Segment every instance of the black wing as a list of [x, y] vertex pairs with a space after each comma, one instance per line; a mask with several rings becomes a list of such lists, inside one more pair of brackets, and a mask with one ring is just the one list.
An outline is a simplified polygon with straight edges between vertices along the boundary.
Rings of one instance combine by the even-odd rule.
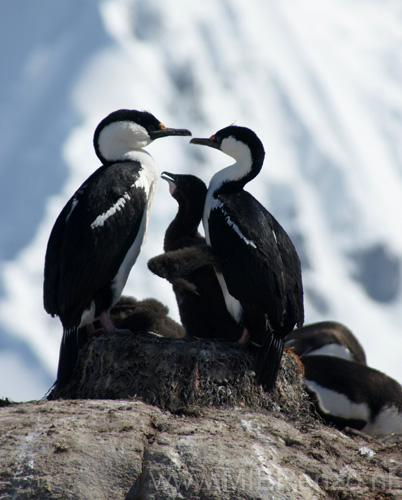
[[135, 239], [147, 206], [147, 193], [143, 187], [137, 187], [135, 183], [139, 177], [140, 165], [136, 162], [124, 162], [100, 168], [81, 186], [62, 211], [56, 222], [49, 239], [45, 262], [44, 300], [45, 308], [49, 313], [59, 315], [63, 322], [63, 316], [76, 322], [95, 295], [105, 288], [115, 276], [125, 255]]
[[[291, 329], [299, 320], [302, 308], [301, 281], [300, 261], [292, 243], [285, 231], [271, 214], [253, 197], [248, 193], [244, 191], [234, 194], [221, 194], [218, 198], [220, 205], [211, 211], [209, 219], [209, 228], [211, 244], [221, 263], [222, 270], [229, 292], [246, 307], [266, 314], [273, 329]], [[297, 298], [293, 297], [292, 290], [296, 290]]]

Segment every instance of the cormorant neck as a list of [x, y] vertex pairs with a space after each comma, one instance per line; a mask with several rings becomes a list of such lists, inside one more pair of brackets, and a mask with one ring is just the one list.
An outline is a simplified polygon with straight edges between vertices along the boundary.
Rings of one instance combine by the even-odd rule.
[[147, 165], [154, 162], [152, 155], [144, 149], [141, 148], [136, 150], [121, 150], [118, 154], [114, 155], [113, 159], [106, 161], [104, 159], [104, 164], [109, 165], [115, 163], [129, 161], [138, 162], [144, 165]]
[[179, 240], [187, 239], [202, 238], [198, 232], [198, 228], [203, 214], [203, 204], [199, 206], [193, 206], [186, 204], [179, 204], [179, 208], [176, 216], [166, 230], [164, 241], [164, 251], [167, 251], [175, 249], [181, 246]]
[[237, 156], [235, 163], [217, 172], [212, 178], [210, 182], [209, 190], [212, 190], [214, 195], [224, 192], [234, 192], [242, 190], [247, 183], [257, 176], [261, 169], [263, 164], [264, 154], [260, 155], [252, 156], [249, 148], [243, 148], [242, 153]]

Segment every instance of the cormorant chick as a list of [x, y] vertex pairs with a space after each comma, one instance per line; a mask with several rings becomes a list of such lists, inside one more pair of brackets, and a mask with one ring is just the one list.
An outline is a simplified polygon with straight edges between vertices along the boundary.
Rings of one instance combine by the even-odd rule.
[[153, 298], [147, 298], [140, 301], [132, 297], [122, 296], [117, 304], [111, 310], [111, 319], [116, 326], [121, 329], [127, 329], [133, 332], [148, 332], [155, 333], [170, 338], [181, 338], [185, 337], [184, 327], [168, 316], [169, 311], [167, 307], [159, 301]]
[[219, 338], [231, 341], [238, 341], [242, 334], [242, 328], [234, 320], [227, 310], [220, 286], [217, 280], [213, 265], [219, 265], [210, 248], [206, 245], [205, 240], [197, 230], [202, 217], [207, 189], [203, 181], [192, 175], [180, 175], [163, 172], [161, 177], [169, 183], [169, 189], [172, 196], [178, 203], [178, 213], [165, 232], [164, 246], [165, 253], [149, 260], [148, 267], [154, 273], [172, 283], [178, 305], [181, 321], [188, 335], [203, 338]]

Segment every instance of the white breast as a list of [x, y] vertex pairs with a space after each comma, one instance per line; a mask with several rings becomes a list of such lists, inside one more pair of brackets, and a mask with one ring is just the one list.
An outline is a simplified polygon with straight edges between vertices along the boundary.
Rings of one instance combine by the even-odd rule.
[[373, 422], [369, 422], [362, 430], [364, 432], [371, 435], [376, 436], [386, 435], [395, 433], [396, 434], [402, 434], [402, 414], [397, 408], [393, 406], [384, 407], [379, 413]]
[[336, 343], [332, 344], [327, 344], [306, 354], [303, 356], [308, 356], [325, 355], [339, 358], [351, 361], [355, 361], [350, 351], [345, 347]]
[[156, 190], [158, 179], [158, 173], [152, 157], [144, 151], [135, 153], [145, 153], [145, 157], [143, 154], [137, 155], [141, 158], [132, 158], [139, 160], [143, 166], [139, 179], [135, 182], [135, 187], [144, 189], [147, 197], [147, 206], [144, 212], [137, 235], [132, 245], [126, 255], [115, 277], [112, 282], [112, 287], [114, 303], [118, 301], [125, 285], [129, 274], [136, 261], [142, 247], [145, 242], [147, 231], [149, 212]]
[[370, 417], [370, 410], [367, 404], [363, 403], [356, 403], [352, 401], [345, 395], [324, 387], [311, 380], [305, 379], [305, 383], [309, 390], [315, 393], [320, 407], [326, 413], [347, 419], [355, 419], [368, 421]]
[[[222, 273], [218, 272], [215, 267], [215, 272], [222, 291], [226, 306], [228, 311], [237, 323], [240, 323], [243, 315], [243, 310], [239, 301], [229, 293], [226, 282]], [[203, 225], [207, 244], [211, 246], [209, 227], [209, 217], [211, 210], [218, 208], [222, 210], [222, 203], [214, 197], [211, 189], [209, 189], [207, 193], [204, 209], [203, 218]]]

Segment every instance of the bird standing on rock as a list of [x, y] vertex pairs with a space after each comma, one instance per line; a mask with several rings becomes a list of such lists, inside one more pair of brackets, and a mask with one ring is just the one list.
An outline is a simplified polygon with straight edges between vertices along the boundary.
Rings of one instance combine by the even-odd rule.
[[325, 421], [333, 424], [342, 429], [348, 427], [360, 430], [369, 435], [377, 436], [395, 433], [402, 434], [402, 386], [396, 381], [383, 373], [364, 364], [339, 357], [324, 355], [310, 355], [301, 357], [305, 372], [304, 384], [313, 401], [315, 408]]
[[366, 364], [366, 356], [363, 348], [351, 330], [341, 323], [334, 321], [323, 321], [306, 325], [299, 329], [296, 329], [286, 337], [285, 347], [290, 349], [299, 356], [307, 356], [322, 355], [338, 357], [363, 364]]
[[188, 335], [201, 338], [217, 338], [236, 342], [241, 336], [243, 330], [227, 311], [221, 289], [216, 277], [213, 265], [218, 263], [210, 246], [206, 244], [204, 237], [197, 231], [202, 218], [207, 188], [204, 182], [196, 176], [175, 174], [164, 172], [160, 176], [169, 183], [169, 191], [178, 204], [178, 211], [175, 217], [166, 230], [164, 242], [165, 253], [149, 260], [148, 265], [151, 271], [172, 283], [178, 306], [181, 321]]
[[49, 239], [45, 258], [44, 281], [44, 308], [50, 314], [59, 316], [63, 326], [63, 330], [56, 384], [58, 388], [66, 384], [71, 377], [77, 359], [80, 342], [79, 331], [82, 326], [90, 332], [94, 331], [93, 321], [98, 320], [105, 332], [117, 331], [110, 318], [110, 309], [119, 299], [131, 269], [137, 258], [145, 238], [149, 211], [156, 188], [158, 177], [154, 161], [150, 154], [143, 149], [155, 139], [172, 135], [185, 136], [192, 135], [188, 130], [167, 128], [150, 112], [122, 109], [110, 114], [99, 123], [94, 134], [94, 149], [102, 164], [81, 186], [67, 203], [56, 220]]
[[216, 274], [224, 296], [227, 309], [233, 317], [244, 329], [244, 336], [249, 338], [258, 348], [256, 372], [258, 380], [266, 390], [271, 390], [275, 383], [283, 351], [284, 339], [293, 329], [295, 325], [302, 326], [304, 315], [302, 282], [300, 261], [292, 241], [277, 220], [250, 194], [244, 190], [244, 185], [257, 176], [262, 167], [265, 154], [261, 141], [253, 131], [246, 127], [230, 126], [220, 130], [209, 138], [193, 138], [190, 143], [208, 146], [219, 150], [233, 158], [235, 163], [217, 172], [211, 179], [206, 198], [203, 217], [203, 224], [207, 242], [220, 262]]

